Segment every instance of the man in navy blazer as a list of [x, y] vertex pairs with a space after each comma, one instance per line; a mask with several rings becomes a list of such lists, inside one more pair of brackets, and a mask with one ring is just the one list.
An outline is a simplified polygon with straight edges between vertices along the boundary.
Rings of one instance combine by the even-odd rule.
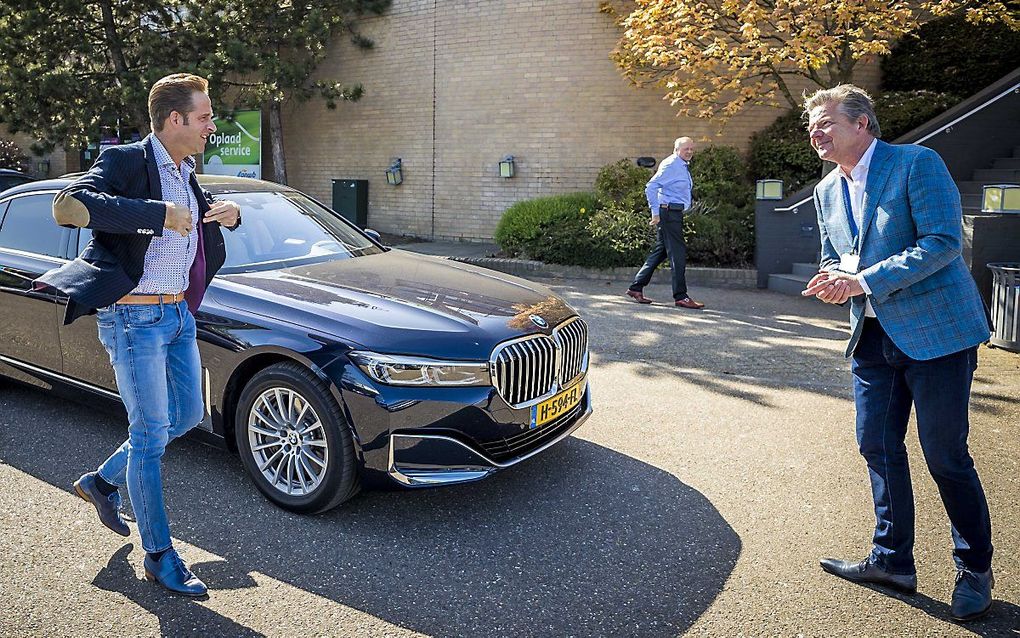
[[76, 494], [96, 507], [101, 523], [125, 537], [131, 533], [120, 514], [119, 486], [127, 486], [142, 541], [145, 576], [174, 592], [191, 596], [203, 596], [208, 588], [186, 566], [172, 546], [162, 489], [161, 460], [167, 443], [197, 425], [205, 414], [194, 316], [208, 284], [226, 259], [220, 225], [233, 229], [240, 223], [240, 206], [230, 201], [212, 202], [197, 184], [193, 154], [203, 152], [207, 137], [216, 130], [205, 78], [177, 73], [157, 81], [150, 91], [148, 105], [153, 133], [140, 142], [106, 149], [93, 167], [55, 197], [52, 213], [58, 224], [92, 229], [92, 239], [77, 259], [40, 277], [36, 284], [56, 288], [70, 297], [63, 322], [70, 323], [82, 315], [96, 313], [99, 337], [109, 354], [129, 420], [129, 438], [94, 472], [87, 473], [74, 483]]
[[850, 301], [851, 336], [845, 355], [852, 358], [858, 445], [868, 465], [877, 521], [871, 554], [863, 561], [821, 560], [822, 569], [853, 581], [876, 583], [910, 593], [916, 592], [916, 573], [912, 550], [914, 541], [914, 504], [904, 440], [912, 406], [916, 412], [918, 435], [924, 456], [951, 522], [957, 576], [950, 609], [954, 618], [965, 622], [985, 614], [991, 606], [992, 558], [991, 526], [987, 501], [967, 446], [970, 386], [977, 363], [977, 347], [991, 335], [986, 312], [976, 286], [962, 258], [962, 213], [959, 193], [943, 161], [932, 149], [911, 145], [891, 145], [879, 140], [880, 128], [869, 95], [853, 85], [843, 85], [808, 96], [805, 105], [811, 144], [821, 158], [838, 166], [817, 184], [814, 195], [821, 237], [820, 271], [802, 293], [836, 305]]

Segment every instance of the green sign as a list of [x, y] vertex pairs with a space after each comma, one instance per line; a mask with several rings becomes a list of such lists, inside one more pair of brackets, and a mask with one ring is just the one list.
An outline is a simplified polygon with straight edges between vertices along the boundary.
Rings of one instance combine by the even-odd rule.
[[203, 156], [203, 171], [207, 173], [261, 179], [261, 111], [240, 111], [233, 114], [232, 119], [220, 118], [213, 119], [218, 130], [209, 136]]

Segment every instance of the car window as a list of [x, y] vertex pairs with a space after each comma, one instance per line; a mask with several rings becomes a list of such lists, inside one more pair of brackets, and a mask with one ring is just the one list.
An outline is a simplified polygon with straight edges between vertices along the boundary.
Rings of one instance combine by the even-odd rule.
[[33, 181], [32, 177], [13, 175], [0, 175], [0, 191], [22, 184]]
[[62, 246], [65, 229], [55, 224], [52, 215], [53, 194], [48, 193], [14, 198], [10, 202], [7, 212], [0, 226], [0, 248], [8, 248], [43, 255], [59, 257], [63, 256]]
[[286, 192], [258, 192], [254, 193], [232, 193], [221, 198], [237, 202], [242, 207], [242, 225], [234, 231], [223, 230], [226, 252], [225, 272], [278, 268], [341, 259], [346, 259], [383, 252], [377, 245], [334, 213], [300, 193]]

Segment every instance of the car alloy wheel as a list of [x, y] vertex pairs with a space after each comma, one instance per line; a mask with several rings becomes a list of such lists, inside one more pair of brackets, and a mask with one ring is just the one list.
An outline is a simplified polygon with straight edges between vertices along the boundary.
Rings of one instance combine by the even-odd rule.
[[284, 509], [300, 513], [313, 513], [327, 510], [349, 499], [358, 492], [360, 485], [353, 433], [338, 404], [323, 381], [305, 367], [295, 362], [273, 364], [255, 374], [245, 386], [240, 396], [235, 414], [235, 440], [244, 466], [260, 491], [270, 500]]
[[289, 496], [304, 496], [313, 492], [322, 483], [329, 460], [329, 451], [322, 422], [306, 398], [296, 391], [283, 387], [273, 387], [261, 393], [251, 407], [246, 424], [250, 453], [263, 476], [273, 488]]

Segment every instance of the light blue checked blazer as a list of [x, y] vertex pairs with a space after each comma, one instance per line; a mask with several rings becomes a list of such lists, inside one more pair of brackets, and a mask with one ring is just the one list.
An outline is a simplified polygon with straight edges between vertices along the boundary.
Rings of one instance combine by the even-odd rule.
[[[881, 325], [896, 346], [912, 359], [927, 360], [951, 354], [989, 340], [990, 330], [986, 308], [962, 256], [962, 212], [959, 192], [940, 156], [932, 150], [918, 145], [892, 145], [878, 140], [870, 165], [863, 200], [863, 217], [861, 225], [860, 272], [872, 292], [869, 300]], [[838, 167], [821, 180], [813, 191], [821, 238], [821, 270], [839, 267], [841, 253], [851, 252], [852, 243]], [[851, 337], [845, 355], [852, 356], [864, 322], [865, 299], [863, 295], [851, 299], [850, 312]]]

